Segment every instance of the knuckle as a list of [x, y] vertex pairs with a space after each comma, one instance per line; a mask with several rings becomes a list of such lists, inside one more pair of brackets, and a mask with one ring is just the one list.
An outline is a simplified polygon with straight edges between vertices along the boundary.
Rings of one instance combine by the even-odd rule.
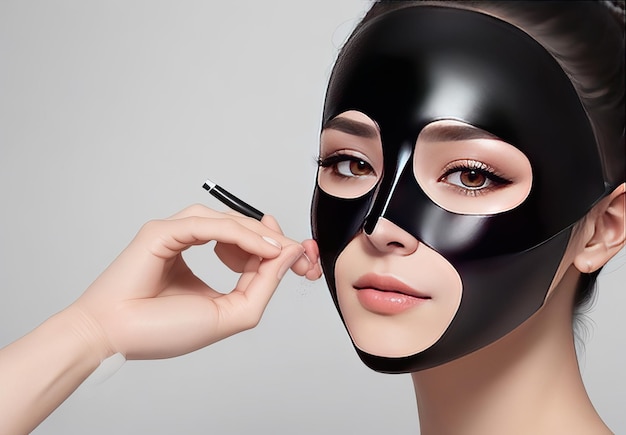
[[162, 224], [162, 221], [157, 219], [153, 219], [143, 224], [139, 232], [141, 234], [151, 234], [157, 231], [161, 228]]
[[227, 232], [232, 233], [236, 232], [242, 229], [242, 225], [240, 224], [236, 221], [230, 218], [221, 218], [220, 221], [223, 227], [223, 230]]
[[206, 215], [207, 213], [210, 209], [207, 207], [199, 203], [196, 203], [191, 205], [184, 209], [183, 213], [188, 216], [199, 216]]
[[204, 220], [202, 217], [195, 215], [193, 215], [186, 218], [185, 219], [186, 223], [191, 226], [194, 227], [201, 225]]

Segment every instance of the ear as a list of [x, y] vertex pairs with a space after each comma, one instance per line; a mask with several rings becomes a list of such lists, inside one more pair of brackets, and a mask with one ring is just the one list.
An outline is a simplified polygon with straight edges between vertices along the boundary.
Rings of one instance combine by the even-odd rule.
[[610, 194], [593, 207], [586, 217], [581, 233], [583, 238], [581, 242], [582, 249], [575, 255], [574, 264], [581, 273], [591, 273], [602, 267], [625, 245], [626, 235], [626, 184], [622, 183]]

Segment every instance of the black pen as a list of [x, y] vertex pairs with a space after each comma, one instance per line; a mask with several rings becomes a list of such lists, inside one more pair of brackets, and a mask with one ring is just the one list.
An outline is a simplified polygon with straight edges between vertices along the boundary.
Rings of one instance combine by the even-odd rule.
[[210, 180], [207, 179], [203, 185], [203, 188], [225, 205], [234, 210], [241, 213], [246, 216], [260, 221], [265, 214], [251, 206]]

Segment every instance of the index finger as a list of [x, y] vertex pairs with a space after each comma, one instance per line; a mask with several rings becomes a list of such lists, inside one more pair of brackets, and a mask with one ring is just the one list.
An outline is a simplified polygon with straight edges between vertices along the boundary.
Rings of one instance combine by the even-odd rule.
[[264, 258], [274, 258], [280, 254], [281, 248], [269, 241], [261, 234], [248, 228], [235, 220], [227, 218], [211, 218], [196, 216], [170, 220], [158, 220], [147, 223], [140, 231], [137, 238], [147, 244], [148, 248], [155, 256], [165, 259], [171, 259], [191, 246], [205, 244], [212, 241], [236, 245], [241, 249], [251, 254]]
[[232, 219], [252, 230], [258, 233], [276, 240], [282, 246], [286, 246], [292, 244], [299, 244], [299, 242], [290, 238], [285, 236], [274, 218], [266, 214], [261, 221], [247, 217], [239, 213], [232, 211], [224, 212], [220, 212], [200, 204], [195, 204], [184, 209], [167, 219], [174, 220], [187, 217], [196, 216], [214, 218], [227, 218]]

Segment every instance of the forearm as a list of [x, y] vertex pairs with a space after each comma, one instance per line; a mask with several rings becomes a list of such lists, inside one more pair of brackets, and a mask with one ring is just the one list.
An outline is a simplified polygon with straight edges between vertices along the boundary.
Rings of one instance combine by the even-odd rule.
[[0, 351], [0, 435], [29, 433], [68, 397], [98, 366], [101, 360], [109, 356], [103, 338], [99, 332], [97, 325], [93, 325], [86, 316], [73, 306], [52, 317], [28, 334]]
[[[309, 260], [303, 257], [305, 246], [283, 236], [277, 223], [266, 216], [263, 223], [252, 219], [220, 213], [195, 205], [168, 219], [153, 221], [143, 226], [133, 241], [73, 305], [48, 320], [32, 332], [0, 351], [0, 435], [28, 433], [61, 404], [98, 366], [100, 362], [116, 353], [136, 359], [152, 359], [178, 356], [196, 350], [256, 325], [285, 272], [290, 267], [299, 274], [316, 280], [320, 275], [317, 246], [312, 240], [307, 242]], [[242, 272], [236, 286], [229, 292], [218, 292], [197, 277], [186, 264], [181, 254], [191, 246], [204, 244], [214, 240], [222, 244], [221, 254], [227, 267]]]

